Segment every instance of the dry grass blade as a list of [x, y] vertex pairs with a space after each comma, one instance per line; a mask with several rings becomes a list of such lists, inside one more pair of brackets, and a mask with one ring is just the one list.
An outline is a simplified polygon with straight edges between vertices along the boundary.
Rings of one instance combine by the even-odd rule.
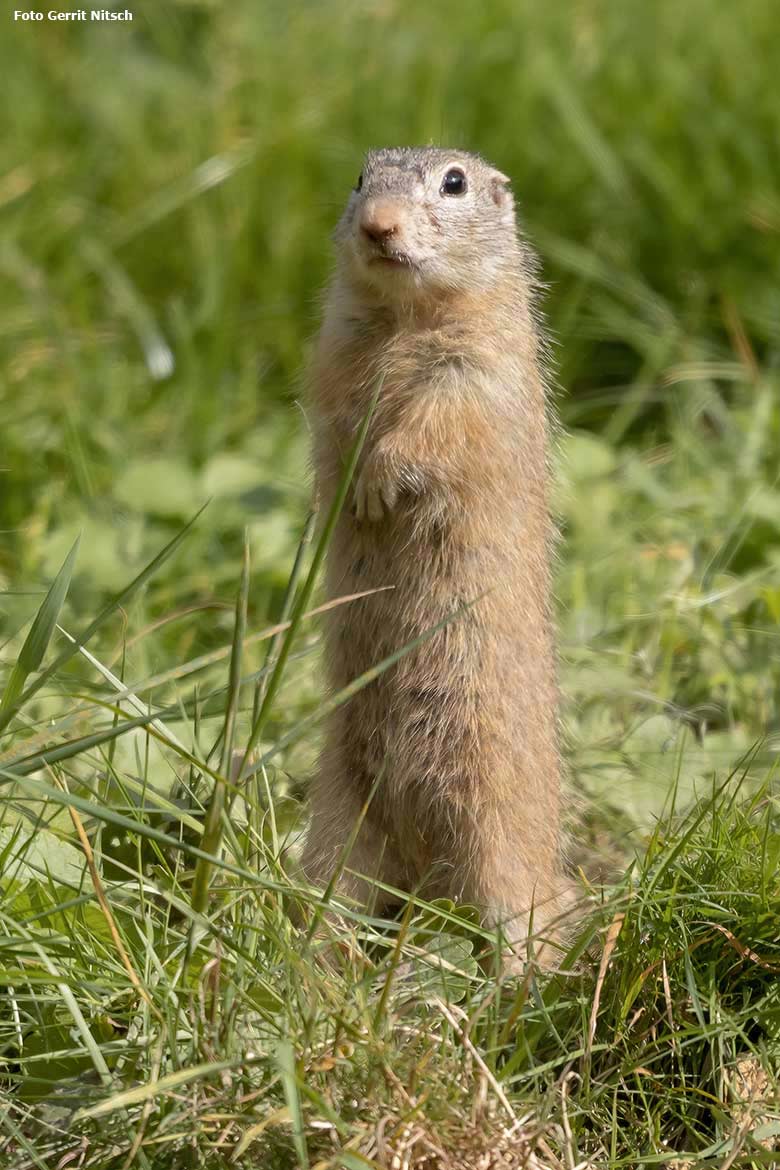
[[502, 1087], [485, 1062], [483, 1057], [476, 1048], [466, 1030], [462, 1028], [457, 1021], [453, 1012], [442, 1000], [437, 998], [433, 1001], [447, 1020], [461, 1043], [474, 1060], [513, 1124], [517, 1124], [518, 1120], [517, 1115]]
[[[232, 652], [232, 644], [223, 646], [170, 669], [138, 681], [134, 684], [119, 691], [115, 697], [117, 701], [122, 701], [138, 692], [155, 689], [177, 681], [215, 665], [229, 658]], [[338, 607], [393, 588], [392, 586], [383, 586], [338, 597], [306, 611], [302, 616], [302, 621], [320, 615]], [[247, 648], [265, 640], [274, 639], [289, 629], [290, 621], [283, 620], [262, 630], [244, 637], [243, 648]]]
[[[96, 864], [93, 850], [81, 818], [76, 808], [70, 805], [68, 809], [72, 821], [86, 858], [88, 868], [97, 900], [105, 919], [118, 954], [132, 984], [154, 1014], [162, 1021], [162, 1016], [148, 990], [141, 981], [132, 963], [122, 939], [105, 893], [105, 889]], [[67, 793], [67, 784], [62, 780], [53, 776], [53, 782], [58, 784]]]
[[620, 911], [615, 914], [607, 930], [592, 1002], [588, 1029], [588, 1033], [583, 1060], [585, 1064], [589, 1064], [594, 1040], [601, 995], [610, 960], [625, 919], [625, 913]]
[[169, 1093], [176, 1089], [207, 1077], [213, 1076], [236, 1067], [242, 1060], [236, 1059], [214, 1062], [207, 1062], [180, 1070], [148, 1083], [131, 1088], [105, 1099], [94, 1105], [82, 1109], [75, 1115], [75, 1119], [96, 1118], [145, 1102], [161, 1094]]

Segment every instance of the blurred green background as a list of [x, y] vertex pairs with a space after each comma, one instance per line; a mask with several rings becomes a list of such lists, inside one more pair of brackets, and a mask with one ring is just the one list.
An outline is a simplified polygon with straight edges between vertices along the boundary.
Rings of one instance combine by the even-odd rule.
[[[83, 535], [66, 624], [82, 624], [139, 570], [205, 500], [212, 501], [179, 552], [92, 648], [111, 662], [124, 652], [126, 677], [140, 679], [229, 641], [244, 527], [249, 529], [253, 564], [250, 627], [275, 617], [310, 498], [305, 408], [300, 381], [330, 261], [329, 234], [369, 146], [436, 142], [481, 151], [512, 177], [523, 224], [542, 255], [566, 435], [558, 452], [562, 533], [557, 589], [568, 752], [592, 846], [610, 855], [623, 830], [648, 824], [675, 776], [686, 793], [725, 774], [755, 742], [763, 773], [777, 752], [780, 669], [780, 373], [780, 107], [776, 95], [777, 6], [769, 0], [714, 7], [704, 0], [513, 2], [461, 5], [389, 0], [155, 2], [132, 3], [133, 23], [14, 23], [11, 8], [1, 17], [0, 69], [5, 80], [0, 143], [0, 476], [0, 621], [6, 662], [77, 532]], [[282, 724], [315, 702], [321, 686], [314, 653], [297, 664], [277, 719]], [[306, 752], [288, 765], [296, 780], [306, 772]]]

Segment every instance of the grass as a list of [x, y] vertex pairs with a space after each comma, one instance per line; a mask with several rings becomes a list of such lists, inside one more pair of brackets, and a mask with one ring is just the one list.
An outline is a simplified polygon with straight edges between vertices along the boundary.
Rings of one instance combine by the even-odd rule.
[[[392, 1167], [400, 1170], [773, 1165], [780, 1154], [780, 825], [775, 766], [780, 733], [779, 194], [772, 147], [778, 135], [770, 0], [734, 8], [660, 3], [452, 6], [212, 3], [137, 4], [132, 26], [6, 25], [0, 44], [8, 117], [0, 148], [1, 410], [0, 625], [0, 1164], [23, 1168]], [[478, 148], [513, 176], [525, 225], [543, 255], [566, 435], [556, 453], [563, 538], [556, 576], [573, 862], [583, 899], [556, 973], [500, 981], [492, 945], [467, 907], [413, 903], [392, 922], [349, 910], [326, 947], [318, 901], [296, 875], [296, 846], [323, 707], [310, 533], [305, 414], [295, 403], [328, 260], [327, 235], [367, 145], [435, 140]]]

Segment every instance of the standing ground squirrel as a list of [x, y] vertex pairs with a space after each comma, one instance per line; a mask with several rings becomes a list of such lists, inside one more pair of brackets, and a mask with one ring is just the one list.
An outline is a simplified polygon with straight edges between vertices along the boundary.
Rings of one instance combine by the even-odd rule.
[[531, 909], [535, 928], [544, 926], [560, 911], [558, 698], [556, 684], [550, 594], [550, 558], [553, 530], [548, 509], [548, 422], [540, 334], [534, 308], [536, 261], [518, 235], [508, 179], [477, 155], [422, 147], [371, 151], [336, 232], [337, 258], [311, 372], [315, 434], [314, 460], [321, 505], [327, 511], [379, 379], [382, 384], [353, 482], [351, 506], [342, 510], [328, 553], [328, 596], [391, 587], [334, 611], [329, 623], [326, 658], [331, 687], [338, 688], [464, 608], [462, 612], [333, 713], [312, 795], [312, 818], [302, 860], [309, 880], [323, 886], [332, 875], [371, 789], [377, 787], [339, 882], [342, 893], [383, 906], [389, 899], [359, 874], [430, 897], [445, 896], [477, 905], [517, 946], [526, 937]]

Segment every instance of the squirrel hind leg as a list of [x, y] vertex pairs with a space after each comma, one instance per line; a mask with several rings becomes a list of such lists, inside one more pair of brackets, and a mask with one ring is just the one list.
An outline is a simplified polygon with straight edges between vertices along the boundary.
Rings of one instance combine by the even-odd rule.
[[554, 967], [561, 956], [559, 942], [565, 933], [564, 919], [571, 899], [567, 888], [569, 884], [553, 851], [542, 854], [523, 847], [524, 835], [507, 833], [501, 824], [476, 823], [475, 817], [461, 817], [449, 848], [439, 849], [438, 873], [431, 888], [424, 891], [426, 896], [445, 897], [477, 907], [485, 927], [501, 932], [506, 946], [505, 970], [521, 973], [531, 958], [545, 968]]

